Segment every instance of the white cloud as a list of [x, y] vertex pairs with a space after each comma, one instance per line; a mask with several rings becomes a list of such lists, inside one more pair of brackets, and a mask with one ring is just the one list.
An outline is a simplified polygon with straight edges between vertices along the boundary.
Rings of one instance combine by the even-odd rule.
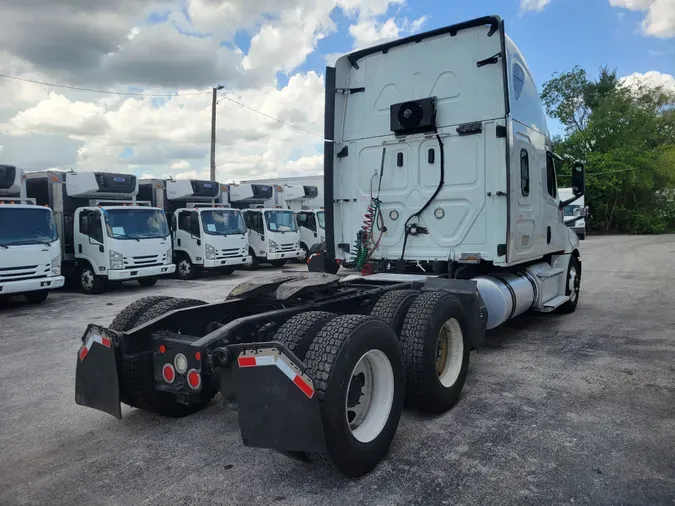
[[641, 88], [645, 87], [652, 88], [661, 88], [664, 90], [675, 94], [675, 77], [669, 74], [661, 73], [657, 71], [651, 71], [644, 73], [634, 73], [621, 79], [620, 82], [625, 86], [633, 88]]
[[520, 7], [521, 11], [526, 12], [528, 11], [539, 12], [543, 11], [545, 7], [549, 4], [551, 0], [521, 0]]
[[664, 38], [675, 37], [675, 0], [608, 0], [613, 7], [625, 8], [634, 11], [647, 11], [646, 16], [641, 25], [642, 31], [644, 35]]
[[407, 35], [418, 32], [427, 20], [427, 16], [423, 16], [415, 20], [411, 21], [405, 17], [399, 25], [394, 18], [388, 18], [385, 22], [380, 22], [373, 18], [363, 19], [349, 27], [349, 31], [354, 39], [354, 48], [358, 49], [382, 43]]
[[[316, 54], [318, 42], [338, 29], [330, 15], [338, 7], [349, 17], [354, 45], [373, 44], [420, 30], [427, 17], [409, 20], [401, 14], [406, 0], [63, 0], [47, 3], [37, 0], [3, 0], [0, 14], [0, 73], [27, 79], [100, 89], [178, 95], [164, 98], [105, 95], [0, 78], [0, 142], [4, 163], [13, 163], [31, 171], [59, 167], [83, 170], [132, 171], [146, 177], [209, 177], [211, 86], [220, 83], [227, 87], [218, 93], [216, 161], [218, 178], [224, 181], [321, 173], [323, 162], [322, 150], [324, 87], [322, 72], [298, 71], [309, 55]], [[233, 103], [229, 98], [312, 133], [290, 128]], [[251, 38], [246, 53], [236, 46], [234, 36], [242, 31]], [[166, 22], [147, 23], [149, 13], [170, 10]], [[288, 76], [287, 86], [280, 87], [277, 82], [278, 71]], [[339, 54], [325, 55], [327, 63], [333, 63]], [[178, 7], [185, 6], [187, 17]]]

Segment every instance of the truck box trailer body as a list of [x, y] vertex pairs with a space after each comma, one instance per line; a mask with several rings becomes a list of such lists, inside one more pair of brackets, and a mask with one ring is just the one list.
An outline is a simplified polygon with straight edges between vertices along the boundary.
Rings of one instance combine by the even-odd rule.
[[[308, 210], [324, 208], [323, 182], [324, 184], [323, 175], [317, 176], [302, 176], [282, 178], [274, 178], [242, 181], [242, 184], [250, 184], [275, 185], [283, 187], [308, 187], [303, 196], [299, 198], [289, 199], [287, 194], [284, 197], [285, 203], [284, 207], [290, 208], [297, 211], [302, 210]], [[270, 206], [275, 205], [270, 202]], [[283, 193], [287, 193], [286, 189]]]
[[31, 303], [41, 302], [47, 298], [49, 290], [62, 287], [65, 279], [61, 274], [61, 253], [60, 242], [52, 210], [47, 207], [36, 205], [35, 201], [27, 198], [25, 176], [22, 170], [14, 166], [0, 164], [0, 296], [23, 295]]
[[[277, 449], [290, 457], [330, 467], [353, 477], [368, 473], [386, 455], [397, 428], [404, 401], [426, 412], [444, 413], [458, 402], [468, 372], [470, 351], [482, 344], [486, 331], [532, 307], [542, 311], [574, 312], [579, 298], [581, 263], [576, 236], [562, 222], [557, 196], [554, 167], [549, 158], [543, 115], [537, 120], [534, 87], [522, 57], [505, 36], [503, 20], [492, 15], [351, 53], [326, 71], [325, 158], [326, 250], [310, 257], [309, 268], [333, 269], [337, 260], [353, 262], [350, 249], [355, 242], [366, 251], [364, 259], [381, 273], [341, 277], [327, 272], [290, 273], [252, 280], [235, 288], [224, 303], [209, 304], [187, 299], [141, 300], [126, 308], [108, 329], [92, 323], [83, 335], [76, 375], [76, 402], [121, 417], [120, 401], [175, 416], [189, 415], [207, 405], [216, 390], [237, 406], [244, 445]], [[578, 164], [573, 171], [574, 199], [584, 193], [584, 168]], [[520, 98], [530, 102], [522, 116], [510, 115]], [[125, 372], [144, 364], [144, 381]], [[417, 274], [403, 273], [411, 263]]]
[[62, 272], [75, 280], [83, 292], [90, 294], [100, 293], [108, 282], [118, 282], [136, 280], [143, 286], [153, 286], [157, 281], [158, 277], [171, 274], [176, 270], [172, 260], [172, 250], [167, 221], [163, 210], [137, 203], [138, 183], [135, 175], [98, 172], [51, 171], [27, 173], [27, 194], [40, 205], [47, 205], [53, 210], [61, 242]]
[[250, 262], [248, 251], [248, 233], [240, 210], [229, 208], [228, 204], [220, 203], [227, 194], [227, 186], [217, 182], [196, 180], [172, 180], [146, 179], [139, 182], [139, 199], [151, 201], [153, 205], [165, 210], [169, 221], [173, 243], [173, 259], [176, 266], [176, 273], [182, 279], [193, 279], [200, 269], [217, 270], [226, 274], [234, 272], [235, 267]]

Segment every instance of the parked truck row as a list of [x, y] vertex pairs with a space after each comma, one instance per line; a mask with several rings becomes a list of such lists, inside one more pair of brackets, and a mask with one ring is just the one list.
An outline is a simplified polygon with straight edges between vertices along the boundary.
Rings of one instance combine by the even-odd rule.
[[[486, 332], [527, 311], [574, 313], [580, 297], [582, 260], [578, 237], [563, 221], [563, 209], [581, 197], [585, 190], [583, 161], [574, 160], [571, 197], [561, 201], [557, 185], [556, 162], [541, 101], [528, 66], [498, 16], [488, 16], [356, 51], [338, 59], [326, 72], [324, 144], [324, 246], [309, 257], [309, 273], [291, 273], [254, 279], [235, 287], [226, 300], [212, 303], [186, 298], [154, 297], [141, 299], [126, 307], [108, 327], [92, 322], [84, 332], [78, 354], [75, 389], [77, 403], [121, 417], [121, 403], [173, 417], [187, 416], [206, 407], [217, 393], [236, 405], [243, 445], [273, 449], [291, 458], [333, 468], [352, 477], [370, 472], [387, 453], [398, 427], [404, 402], [424, 412], [444, 413], [458, 403], [469, 371], [470, 351], [482, 345]], [[273, 195], [273, 184], [264, 189], [232, 187], [230, 193], [245, 196], [249, 226], [257, 229], [256, 259], [284, 260], [268, 254], [294, 245], [292, 220], [281, 214], [290, 210], [265, 204]], [[340, 277], [332, 273], [343, 263], [363, 266], [363, 274]]]
[[[182, 279], [192, 279], [202, 270], [230, 274], [238, 267], [254, 269], [266, 261], [279, 268], [290, 260], [306, 260], [309, 248], [325, 239], [323, 210], [294, 211], [302, 206], [301, 202], [316, 194], [316, 187], [251, 184], [226, 185], [211, 181], [160, 179], [137, 179], [135, 175], [103, 172], [48, 171], [26, 173], [15, 167], [2, 164], [0, 168], [0, 204], [6, 204], [0, 211], [3, 225], [0, 229], [0, 295], [21, 294], [34, 303], [46, 299], [49, 290], [62, 287], [68, 279], [86, 293], [93, 294], [102, 292], [108, 283], [134, 280], [143, 286], [153, 286], [160, 277], [175, 274]], [[43, 271], [38, 270], [48, 263], [50, 269]]]

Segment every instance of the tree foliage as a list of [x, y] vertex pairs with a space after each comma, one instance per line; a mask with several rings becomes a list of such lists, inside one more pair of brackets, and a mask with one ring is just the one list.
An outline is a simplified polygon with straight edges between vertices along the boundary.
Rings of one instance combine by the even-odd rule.
[[556, 74], [543, 86], [542, 99], [549, 116], [557, 119], [565, 126], [565, 135], [553, 139], [554, 150], [566, 159], [559, 172], [560, 186], [568, 184], [572, 164], [577, 161], [585, 162], [587, 173], [586, 205], [590, 208], [591, 219], [587, 223], [592, 230], [601, 232], [614, 231], [629, 233], [660, 233], [675, 228], [675, 95], [648, 82], [625, 83], [618, 79], [615, 72], [601, 67], [597, 80], [590, 80], [585, 70], [576, 67], [570, 71]]

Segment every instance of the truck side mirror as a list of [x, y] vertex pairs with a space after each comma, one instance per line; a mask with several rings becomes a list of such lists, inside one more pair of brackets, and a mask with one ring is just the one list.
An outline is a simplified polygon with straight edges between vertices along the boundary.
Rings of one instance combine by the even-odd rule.
[[579, 163], [575, 163], [572, 170], [572, 185], [573, 193], [575, 197], [579, 197], [585, 194], [585, 169], [583, 164]]

